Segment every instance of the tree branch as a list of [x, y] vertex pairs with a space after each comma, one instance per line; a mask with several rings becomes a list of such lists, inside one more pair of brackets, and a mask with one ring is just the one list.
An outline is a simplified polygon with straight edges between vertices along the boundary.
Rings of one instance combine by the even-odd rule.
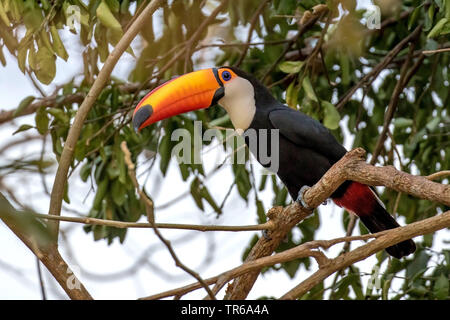
[[417, 37], [420, 33], [422, 29], [422, 25], [419, 25], [416, 29], [405, 38], [401, 41], [387, 54], [384, 59], [367, 74], [344, 95], [337, 104], [336, 107], [339, 111], [352, 97], [355, 92], [361, 87], [366, 86], [374, 81], [382, 70], [384, 70], [400, 51], [413, 39]]
[[384, 118], [383, 128], [376, 143], [375, 149], [374, 149], [370, 163], [375, 164], [383, 146], [389, 126], [394, 116], [400, 97], [400, 95], [403, 91], [408, 82], [405, 79], [408, 68], [411, 61], [414, 50], [414, 46], [411, 42], [410, 46], [408, 56], [403, 65], [401, 70], [400, 77], [395, 86], [392, 96], [385, 114], [385, 120]]
[[36, 256], [46, 267], [70, 298], [78, 300], [91, 300], [92, 297], [61, 256], [55, 244], [50, 238], [48, 227], [43, 227], [42, 222], [27, 213], [15, 210], [2, 194], [0, 194], [0, 218], [6, 225]]
[[[304, 194], [304, 199], [310, 208], [316, 208], [328, 198], [344, 181], [349, 180], [355, 181], [369, 185], [382, 185], [401, 192], [411, 194], [417, 197], [450, 205], [450, 186], [433, 182], [424, 177], [415, 176], [396, 170], [393, 166], [383, 167], [375, 167], [364, 162], [365, 152], [361, 147], [348, 152], [345, 156], [332, 166], [320, 180]], [[260, 238], [247, 257], [246, 262], [270, 255], [278, 246], [294, 226], [307, 217], [312, 212], [305, 209], [296, 203], [294, 203], [284, 208], [276, 207], [271, 209], [268, 214], [274, 225], [274, 231], [270, 233], [271, 239]], [[236, 279], [228, 288], [225, 299], [245, 299], [251, 289], [259, 274], [259, 270], [244, 275]]]
[[[325, 278], [319, 278], [318, 273], [322, 276], [325, 274], [329, 275], [358, 261], [362, 260], [375, 253], [399, 242], [418, 236], [436, 231], [450, 226], [450, 210], [443, 214], [416, 222], [406, 226], [383, 231], [376, 233], [357, 236], [348, 236], [327, 240], [314, 240], [276, 254], [247, 262], [235, 268], [231, 269], [211, 278], [205, 279], [205, 283], [210, 284], [216, 283], [213, 293], [217, 293], [223, 285], [232, 279], [250, 272], [269, 266], [306, 257], [315, 257], [318, 262], [320, 269], [312, 276], [303, 282], [308, 284], [310, 280], [314, 285], [309, 285], [307, 290], [301, 293], [304, 294], [316, 284], [320, 282]], [[370, 239], [375, 239], [367, 244], [347, 253], [342, 254], [333, 259], [327, 258], [321, 251], [316, 250], [321, 248], [326, 250], [339, 243], [357, 241], [365, 241]], [[172, 296], [181, 296], [202, 287], [198, 282], [143, 298], [141, 300], [151, 300], [160, 299]], [[349, 263], [346, 259], [359, 259]], [[281, 298], [293, 298], [286, 295]]]
[[392, 229], [384, 233], [369, 243], [337, 257], [331, 260], [328, 265], [320, 269], [310, 277], [298, 285], [281, 297], [281, 299], [296, 299], [301, 297], [319, 283], [335, 272], [343, 268], [347, 267], [372, 255], [383, 249], [412, 238], [418, 236], [431, 233], [442, 229], [450, 227], [450, 211], [447, 211], [442, 214], [417, 222], [412, 223], [406, 226]]
[[146, 209], [148, 220], [151, 225], [153, 230], [156, 235], [166, 247], [168, 250], [177, 267], [181, 268], [183, 270], [195, 278], [207, 292], [209, 297], [215, 300], [215, 296], [209, 287], [201, 277], [198, 273], [189, 268], [180, 261], [175, 252], [172, 246], [169, 241], [164, 238], [155, 224], [153, 212], [153, 203], [145, 194], [140, 188], [136, 177], [135, 170], [135, 166], [131, 159], [131, 154], [127, 146], [125, 140], [121, 144], [121, 148], [124, 154], [125, 162], [128, 168], [129, 175], [132, 180], [136, 190], [140, 196], [140, 200], [144, 205]]
[[238, 67], [241, 65], [247, 53], [248, 49], [250, 45], [252, 35], [255, 27], [258, 21], [260, 15], [264, 9], [267, 4], [270, 0], [265, 0], [260, 3], [260, 4], [253, 15], [250, 21], [250, 24], [247, 36], [247, 40], [239, 59], [234, 66]]
[[44, 214], [33, 213], [32, 215], [38, 218], [50, 220], [54, 220], [77, 223], [92, 225], [100, 225], [119, 228], [151, 228], [156, 227], [160, 229], [177, 229], [199, 231], [203, 232], [212, 231], [227, 231], [232, 232], [264, 230], [273, 230], [273, 225], [271, 221], [262, 224], [254, 225], [233, 226], [211, 225], [180, 224], [164, 223], [150, 223], [128, 222], [114, 220], [110, 220], [87, 217], [75, 217], [59, 216]]
[[[90, 90], [86, 98], [81, 105], [75, 117], [75, 119], [69, 131], [62, 153], [52, 189], [49, 210], [49, 214], [60, 215], [68, 171], [72, 161], [74, 150], [82, 129], [85, 120], [88, 114], [109, 78], [112, 71], [121, 56], [129, 46], [131, 42], [146, 23], [148, 19], [163, 1], [161, 0], [152, 0], [127, 30], [114, 49], [109, 55]], [[59, 225], [56, 221], [52, 226], [54, 237], [57, 238]]]

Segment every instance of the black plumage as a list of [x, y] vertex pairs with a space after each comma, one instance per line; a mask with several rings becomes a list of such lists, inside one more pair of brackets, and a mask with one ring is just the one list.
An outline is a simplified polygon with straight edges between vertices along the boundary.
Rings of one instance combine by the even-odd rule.
[[[279, 138], [278, 145], [279, 159], [277, 175], [285, 185], [293, 199], [297, 199], [299, 190], [304, 186], [311, 186], [318, 182], [330, 167], [345, 155], [347, 151], [321, 123], [299, 111], [291, 109], [274, 98], [266, 87], [261, 84], [255, 77], [236, 68], [230, 68], [239, 76], [248, 80], [253, 86], [256, 109], [254, 117], [249, 127], [246, 131], [246, 135], [252, 130], [269, 129], [279, 129]], [[373, 189], [357, 182], [345, 181], [331, 196], [335, 203], [358, 215], [365, 226], [373, 233], [400, 226], [391, 215], [385, 210]], [[416, 247], [412, 240], [407, 240], [385, 249], [388, 253], [396, 258], [400, 258], [414, 252]], [[266, 167], [271, 166], [259, 157], [259, 143], [249, 143], [248, 136], [244, 136], [249, 149], [261, 164]], [[271, 149], [271, 141], [269, 132], [266, 136], [256, 135], [257, 139], [266, 139], [262, 142], [268, 145], [263, 153]]]

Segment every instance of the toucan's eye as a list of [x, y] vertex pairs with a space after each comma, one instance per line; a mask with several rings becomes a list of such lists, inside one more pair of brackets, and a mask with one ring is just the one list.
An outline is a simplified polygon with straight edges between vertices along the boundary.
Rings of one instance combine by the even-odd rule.
[[231, 73], [228, 71], [223, 71], [222, 76], [223, 80], [225, 81], [229, 81], [231, 78]]

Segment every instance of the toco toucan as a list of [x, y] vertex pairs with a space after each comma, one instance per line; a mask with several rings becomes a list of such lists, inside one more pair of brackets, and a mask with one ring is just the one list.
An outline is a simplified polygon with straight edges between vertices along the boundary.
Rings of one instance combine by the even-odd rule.
[[[327, 170], [345, 154], [346, 150], [320, 122], [298, 111], [288, 107], [275, 99], [266, 87], [253, 76], [235, 67], [221, 67], [200, 70], [183, 75], [166, 82], [146, 95], [137, 105], [133, 115], [133, 125], [136, 130], [140, 130], [149, 125], [158, 121], [178, 114], [208, 107], [218, 104], [226, 110], [235, 129], [244, 132], [250, 129], [279, 129], [279, 162], [277, 174], [287, 188], [293, 199], [300, 201], [305, 186], [312, 186], [324, 175]], [[345, 181], [330, 197], [339, 206], [358, 216], [369, 231], [373, 233], [400, 226], [386, 209], [371, 187], [357, 182]], [[414, 252], [416, 248], [413, 240], [407, 240], [385, 249], [389, 254], [399, 259]], [[250, 148], [251, 151], [260, 162], [257, 150]]]

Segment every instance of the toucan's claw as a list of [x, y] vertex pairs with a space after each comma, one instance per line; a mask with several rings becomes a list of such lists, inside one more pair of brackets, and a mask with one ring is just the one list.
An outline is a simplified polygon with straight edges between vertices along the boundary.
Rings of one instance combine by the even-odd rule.
[[298, 193], [298, 195], [296, 201], [297, 202], [301, 205], [306, 209], [309, 210], [313, 210], [313, 208], [310, 208], [306, 203], [304, 200], [304, 194], [310, 187], [306, 185], [305, 185], [303, 186], [302, 186]]
[[271, 240], [272, 239], [269, 235], [269, 231], [268, 229], [264, 229], [262, 232], [263, 237], [267, 240]]

